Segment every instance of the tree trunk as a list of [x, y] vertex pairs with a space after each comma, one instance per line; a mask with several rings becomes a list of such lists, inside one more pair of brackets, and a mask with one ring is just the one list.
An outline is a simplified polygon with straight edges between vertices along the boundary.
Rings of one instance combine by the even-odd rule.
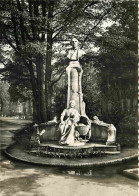
[[46, 65], [45, 82], [45, 87], [46, 103], [46, 107], [48, 112], [47, 113], [47, 118], [50, 119], [51, 117], [51, 78], [52, 70], [51, 66], [52, 52], [52, 47], [53, 41], [52, 37], [53, 33], [52, 28], [53, 9], [53, 3], [54, 3], [53, 1], [49, 1], [48, 13], [47, 30], [47, 39], [46, 56]]
[[[47, 111], [47, 115], [48, 119], [49, 119], [51, 115], [50, 116], [51, 108], [51, 76], [52, 72], [51, 65], [52, 51], [52, 47], [51, 48], [49, 44], [47, 48], [46, 63], [46, 73], [45, 77], [46, 75], [45, 82], [45, 88], [46, 102], [46, 106], [48, 113]], [[52, 46], [52, 42], [51, 45]], [[50, 44], [50, 41], [49, 42]]]
[[29, 65], [28, 66], [31, 77], [31, 82], [33, 95], [34, 111], [37, 111], [35, 112], [36, 114], [36, 118], [34, 115], [35, 119], [33, 120], [37, 120], [38, 123], [42, 121], [41, 116], [40, 112], [41, 113], [40, 103], [39, 94], [38, 88], [37, 81], [35, 77], [34, 71], [32, 63], [32, 61], [29, 61]]
[[45, 93], [45, 83], [44, 76], [45, 72], [44, 74], [43, 59], [43, 57], [40, 53], [37, 57], [36, 68], [37, 66], [37, 81], [38, 95], [40, 111], [40, 114], [41, 122], [45, 122], [47, 121], [46, 108]]
[[33, 97], [33, 119], [34, 121], [38, 121], [36, 108], [35, 99]]

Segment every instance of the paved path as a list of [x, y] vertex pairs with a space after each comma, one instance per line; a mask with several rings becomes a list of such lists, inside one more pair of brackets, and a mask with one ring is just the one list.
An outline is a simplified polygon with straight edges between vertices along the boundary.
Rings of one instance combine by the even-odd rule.
[[13, 137], [15, 132], [17, 132], [22, 128], [28, 124], [32, 122], [29, 120], [22, 120], [9, 117], [9, 118], [4, 117], [0, 117], [0, 160], [4, 159], [3, 154], [2, 155], [1, 150], [5, 149], [8, 146], [12, 143], [13, 143], [12, 137]]
[[17, 130], [23, 127], [32, 122], [31, 120], [26, 120], [16, 119], [12, 117], [0, 117], [0, 131], [5, 131], [3, 130], [7, 131], [12, 130]]

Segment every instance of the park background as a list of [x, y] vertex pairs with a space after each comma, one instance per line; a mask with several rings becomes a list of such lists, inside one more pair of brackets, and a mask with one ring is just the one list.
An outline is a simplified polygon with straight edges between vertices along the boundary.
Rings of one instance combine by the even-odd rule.
[[117, 129], [117, 139], [120, 144], [124, 146], [134, 146], [137, 142], [137, 84], [138, 80], [137, 71], [138, 39], [138, 28], [137, 24], [138, 20], [138, 5], [136, 1], [87, 1], [68, 1], [64, 0], [58, 1], [48, 0], [27, 0], [7, 0], [5, 1], [1, 0], [0, 9], [0, 23], [1, 27], [0, 32], [0, 59], [1, 67], [0, 72], [1, 76], [0, 87], [0, 116], [13, 116], [21, 118], [31, 118], [37, 122], [41, 123], [50, 120], [55, 116], [60, 117], [61, 112], [66, 106], [67, 84], [67, 78], [65, 70], [68, 65], [66, 59], [65, 51], [70, 48], [70, 41], [72, 37], [76, 37], [80, 42], [80, 47], [87, 53], [81, 63], [84, 71], [82, 82], [84, 98], [86, 105], [86, 112], [90, 119], [95, 115], [105, 122], [114, 124]]

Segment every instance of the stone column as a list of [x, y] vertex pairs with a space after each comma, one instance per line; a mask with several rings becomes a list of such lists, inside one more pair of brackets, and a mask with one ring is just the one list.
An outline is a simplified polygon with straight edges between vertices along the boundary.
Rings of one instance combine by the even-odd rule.
[[67, 70], [68, 78], [68, 85], [67, 102], [67, 109], [69, 106], [69, 104], [71, 100], [74, 100], [76, 103], [75, 109], [79, 110], [78, 111], [81, 115], [85, 115], [85, 109], [84, 105], [85, 105], [83, 101], [82, 87], [81, 84], [82, 75], [83, 71], [82, 68], [76, 67], [72, 67]]

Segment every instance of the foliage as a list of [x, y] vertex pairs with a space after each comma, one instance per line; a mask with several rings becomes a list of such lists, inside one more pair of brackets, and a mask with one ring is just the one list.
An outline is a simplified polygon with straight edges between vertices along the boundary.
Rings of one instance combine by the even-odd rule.
[[20, 102], [24, 102], [28, 100], [32, 99], [32, 94], [31, 90], [26, 87], [27, 85], [26, 83], [26, 86], [23, 84], [22, 83], [18, 84], [16, 80], [12, 82], [9, 88], [9, 91], [11, 99], [12, 102], [16, 102], [20, 100]]
[[99, 55], [95, 62], [95, 66], [97, 66], [100, 68], [102, 81], [101, 86], [102, 91], [103, 101], [106, 105], [110, 105], [112, 106], [109, 110], [101, 112], [104, 119], [110, 122], [114, 122], [117, 125], [121, 119], [130, 114], [128, 113], [133, 113], [136, 109], [135, 107], [131, 108], [133, 103], [129, 106], [124, 107], [124, 112], [122, 104], [128, 102], [129, 99], [132, 102], [137, 99], [137, 55], [138, 51], [137, 49], [138, 45], [137, 38], [137, 20], [138, 22], [137, 13], [137, 2], [129, 2], [125, 1], [127, 2], [118, 3], [112, 18], [115, 22], [112, 26], [108, 27], [104, 33], [99, 37], [96, 42], [96, 46], [99, 47]]
[[9, 113], [10, 100], [10, 96], [8, 91], [9, 89], [9, 84], [7, 82], [3, 81], [1, 81], [0, 84], [0, 93], [1, 91], [0, 96], [0, 115], [8, 115]]
[[[93, 104], [93, 109], [89, 111], [90, 114], [95, 112], [100, 113], [98, 109], [101, 104], [103, 97], [108, 97], [106, 94], [109, 85], [118, 77], [120, 82], [120, 78], [129, 78], [130, 74], [128, 70], [132, 68], [131, 79], [135, 72], [136, 52], [134, 52], [136, 48], [136, 36], [134, 35], [136, 30], [136, 3], [113, 1], [106, 1], [88, 0], [84, 1], [50, 0], [1, 0], [0, 9], [0, 26], [1, 24], [0, 35], [1, 43], [0, 48], [2, 56], [1, 61], [6, 67], [0, 71], [8, 80], [12, 82], [11, 92], [16, 92], [17, 98], [19, 97], [26, 98], [24, 91], [29, 93], [32, 89], [32, 95], [35, 103], [36, 117], [37, 121], [42, 122], [48, 120], [48, 117], [53, 106], [52, 102], [55, 91], [55, 85], [61, 78], [65, 68], [67, 66], [65, 58], [66, 56], [61, 53], [69, 48], [69, 40], [74, 36], [78, 38], [82, 47], [87, 51], [85, 52], [94, 51], [92, 49], [95, 45], [99, 50], [98, 56], [93, 57], [93, 53], [91, 53], [85, 58], [92, 59], [90, 64], [94, 77], [90, 81], [84, 82], [84, 96], [88, 106], [88, 111]], [[101, 70], [102, 76], [102, 89], [104, 92], [100, 96], [100, 82], [96, 73], [96, 72]], [[113, 25], [107, 29], [104, 26], [104, 22], [112, 21]], [[10, 46], [11, 50], [4, 50], [5, 46]], [[87, 68], [84, 73], [87, 77]], [[21, 84], [18, 86], [14, 87], [14, 84]]]
[[[51, 100], [52, 94], [51, 90], [53, 86], [60, 78], [62, 74], [61, 73], [59, 67], [52, 66], [52, 62], [53, 58], [57, 58], [59, 49], [53, 47], [56, 42], [62, 41], [69, 40], [73, 35], [78, 34], [80, 40], [82, 37], [82, 44], [90, 38], [96, 29], [98, 29], [102, 22], [102, 20], [106, 18], [108, 13], [113, 9], [113, 1], [106, 3], [99, 1], [93, 0], [95, 1], [86, 0], [88, 1], [78, 1], [70, 0], [72, 1], [60, 0], [55, 1], [51, 0], [40, 0], [42, 1], [30, 0], [26, 1], [22, 0], [2, 0], [0, 7], [0, 23], [1, 27], [2, 27], [0, 31], [1, 35], [1, 40], [2, 46], [8, 44], [13, 49], [8, 53], [12, 53], [19, 61], [15, 61], [10, 55], [9, 61], [13, 69], [7, 65], [7, 69], [1, 70], [8, 73], [10, 78], [14, 73], [19, 81], [23, 80], [23, 75], [17, 71], [18, 72], [14, 72], [15, 68], [15, 64], [21, 63], [25, 68], [27, 76], [29, 72], [29, 74], [32, 92], [33, 92], [33, 97], [35, 101], [37, 117], [38, 121], [43, 121], [47, 120], [48, 115], [51, 110]], [[58, 74], [58, 78], [55, 80], [52, 76], [53, 73]], [[85, 47], [87, 48], [87, 43]]]
[[119, 134], [118, 132], [117, 136], [118, 134], [117, 141], [122, 145], [120, 146], [129, 147], [137, 147], [138, 141], [138, 121], [136, 113], [133, 113], [127, 116], [122, 119], [121, 120], [118, 125]]
[[82, 86], [84, 97], [84, 101], [86, 105], [86, 111], [91, 120], [92, 119], [94, 115], [100, 116], [101, 114], [101, 98], [102, 100], [101, 93], [101, 88], [100, 83], [101, 85], [100, 69], [99, 69], [94, 66], [94, 62], [91, 58], [91, 56], [95, 57], [95, 55], [93, 54], [89, 54], [85, 56], [84, 62], [82, 62], [84, 72], [83, 73]]
[[132, 134], [135, 133], [133, 134], [137, 134], [137, 125], [138, 121], [137, 118], [136, 113], [132, 114], [131, 114], [125, 117], [120, 121], [119, 126], [121, 132], [123, 132], [127, 133], [128, 132]]

